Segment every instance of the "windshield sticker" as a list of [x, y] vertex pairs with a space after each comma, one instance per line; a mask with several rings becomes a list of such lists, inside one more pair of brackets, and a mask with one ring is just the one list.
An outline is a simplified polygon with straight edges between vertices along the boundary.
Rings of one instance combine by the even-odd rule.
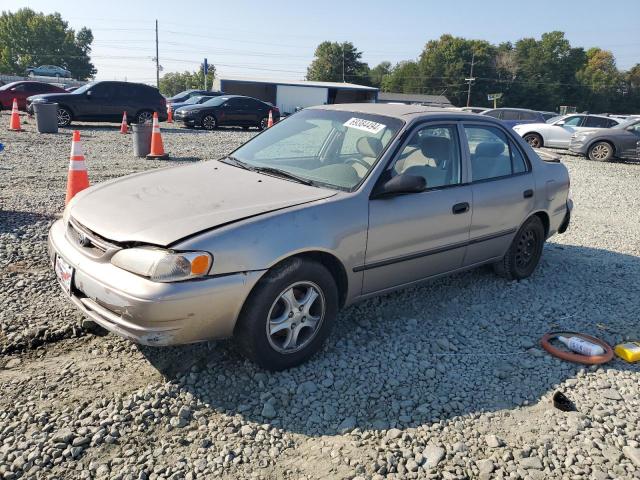
[[346, 127], [353, 128], [365, 131], [374, 134], [376, 134], [383, 130], [386, 126], [384, 124], [378, 123], [373, 121], [360, 118], [353, 117], [343, 124]]

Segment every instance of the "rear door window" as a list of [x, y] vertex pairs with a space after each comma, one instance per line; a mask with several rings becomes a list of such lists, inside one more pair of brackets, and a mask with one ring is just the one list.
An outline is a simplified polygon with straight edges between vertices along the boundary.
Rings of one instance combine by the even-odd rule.
[[605, 118], [593, 116], [587, 116], [584, 125], [585, 127], [600, 128], [607, 128], [610, 126], [610, 122], [608, 118]]
[[502, 118], [502, 111], [498, 110], [492, 110], [494, 111], [489, 111], [485, 113], [485, 115], [490, 116], [494, 118]]
[[512, 110], [503, 110], [502, 120], [519, 120], [520, 118], [520, 112]]
[[528, 165], [522, 153], [512, 140], [500, 129], [492, 126], [466, 125], [464, 127], [471, 156], [472, 174], [472, 181], [480, 181], [504, 177], [528, 171]]

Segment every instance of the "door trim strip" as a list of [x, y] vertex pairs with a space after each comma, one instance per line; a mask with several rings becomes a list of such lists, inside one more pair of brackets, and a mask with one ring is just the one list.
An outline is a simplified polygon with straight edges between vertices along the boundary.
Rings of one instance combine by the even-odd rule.
[[353, 272], [359, 272], [382, 267], [427, 256], [438, 254], [491, 240], [510, 235], [516, 232], [516, 228], [514, 228], [495, 233], [475, 238], [468, 241], [456, 243], [437, 248], [391, 258], [353, 267]]

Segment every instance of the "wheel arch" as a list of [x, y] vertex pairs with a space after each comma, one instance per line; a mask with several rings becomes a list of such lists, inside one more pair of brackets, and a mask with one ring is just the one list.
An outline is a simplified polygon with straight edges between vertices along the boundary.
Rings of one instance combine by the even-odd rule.
[[535, 212], [526, 219], [536, 216], [540, 219], [543, 225], [545, 233], [545, 238], [547, 238], [549, 234], [550, 228], [550, 218], [547, 212], [546, 212], [542, 210]]
[[[348, 293], [349, 280], [346, 269], [341, 261], [334, 254], [321, 250], [311, 250], [307, 251], [297, 252], [280, 259], [276, 262], [269, 266], [262, 276], [263, 277], [270, 271], [282, 264], [295, 258], [303, 260], [307, 259], [315, 261], [321, 264], [327, 268], [336, 282], [339, 298], [339, 307], [341, 308], [345, 305]], [[259, 283], [258, 281], [247, 297], [249, 298]]]

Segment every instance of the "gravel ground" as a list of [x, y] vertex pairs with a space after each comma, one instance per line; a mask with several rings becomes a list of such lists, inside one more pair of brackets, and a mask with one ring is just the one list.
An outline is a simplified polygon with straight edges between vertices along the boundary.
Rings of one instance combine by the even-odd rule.
[[[82, 318], [61, 295], [45, 256], [47, 227], [62, 212], [71, 130], [54, 135], [37, 135], [31, 122], [24, 133], [0, 132], [5, 149], [0, 158], [0, 478], [87, 478], [136, 479], [229, 478], [352, 479], [408, 478], [613, 479], [640, 478], [640, 368], [616, 359], [605, 366], [587, 368], [553, 359], [536, 345], [543, 332], [558, 328], [585, 331], [613, 343], [630, 338], [639, 339], [637, 281], [640, 276], [640, 164], [597, 164], [572, 156], [562, 157], [571, 172], [576, 209], [570, 230], [547, 243], [540, 267], [530, 280], [508, 283], [483, 268], [364, 302], [344, 310], [324, 350], [306, 365], [277, 375], [259, 370], [238, 355], [230, 341], [167, 349], [141, 348], [112, 335], [101, 337], [88, 334], [78, 324]], [[197, 132], [176, 128], [163, 128], [165, 147], [173, 159], [164, 162], [133, 158], [130, 136], [119, 135], [116, 125], [79, 125], [92, 183], [132, 172], [218, 157], [255, 134], [236, 130]], [[562, 413], [551, 406], [550, 397], [560, 389], [577, 405], [577, 412]]]

